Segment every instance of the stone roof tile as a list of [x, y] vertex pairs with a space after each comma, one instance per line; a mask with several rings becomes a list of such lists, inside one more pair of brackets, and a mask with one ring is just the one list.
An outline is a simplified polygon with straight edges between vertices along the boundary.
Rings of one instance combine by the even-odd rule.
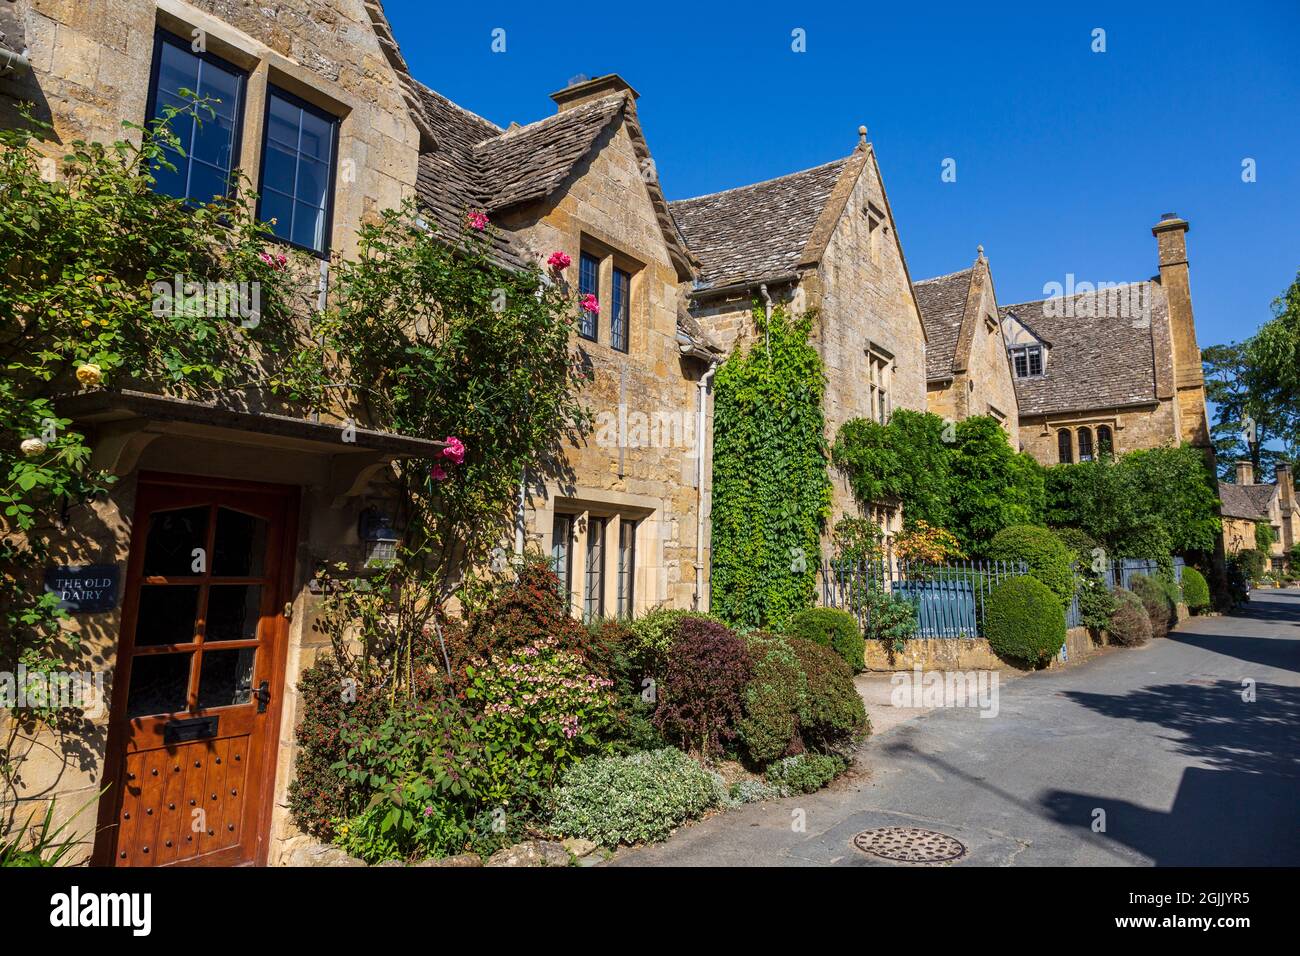
[[927, 336], [926, 359], [927, 380], [945, 379], [953, 375], [953, 365], [974, 272], [974, 267], [961, 271], [915, 282], [914, 289]]
[[846, 158], [767, 181], [670, 203], [671, 213], [688, 246], [700, 261], [699, 279], [702, 285], [717, 288], [793, 274], [800, 263], [800, 257], [849, 159]]
[[1157, 402], [1153, 329], [1167, 326], [1167, 300], [1158, 282], [1146, 281], [1095, 293], [1000, 306], [1001, 317], [1014, 317], [1051, 343], [1044, 375], [1014, 379], [1021, 417]]

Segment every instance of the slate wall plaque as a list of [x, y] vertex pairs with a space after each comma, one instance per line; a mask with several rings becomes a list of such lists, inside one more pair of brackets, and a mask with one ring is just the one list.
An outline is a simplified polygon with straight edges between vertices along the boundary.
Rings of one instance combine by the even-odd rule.
[[116, 565], [69, 565], [45, 568], [45, 590], [59, 594], [61, 607], [71, 613], [89, 613], [113, 610], [117, 605], [121, 569]]

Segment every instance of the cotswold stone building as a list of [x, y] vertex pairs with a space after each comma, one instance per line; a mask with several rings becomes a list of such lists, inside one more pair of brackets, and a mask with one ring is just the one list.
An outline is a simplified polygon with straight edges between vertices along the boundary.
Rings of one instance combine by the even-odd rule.
[[[811, 338], [824, 362], [828, 379], [824, 407], [828, 441], [850, 419], [862, 417], [884, 422], [894, 408], [926, 410], [925, 329], [873, 146], [867, 140], [864, 126], [856, 150], [843, 159], [767, 181], [671, 203], [672, 215], [701, 267], [695, 281], [685, 290], [693, 316], [728, 352], [754, 344], [756, 332], [750, 313], [755, 302], [787, 304], [792, 311], [817, 310]], [[859, 511], [846, 482], [834, 473], [833, 519]], [[896, 530], [901, 519], [896, 508], [881, 505], [873, 516], [889, 531]]]
[[582, 313], [575, 344], [594, 377], [584, 397], [595, 417], [595, 430], [580, 443], [566, 450], [563, 481], [529, 480], [522, 522], [524, 534], [551, 555], [576, 611], [587, 617], [627, 615], [657, 606], [707, 607], [708, 538], [703, 524], [710, 468], [700, 449], [706, 449], [712, 414], [705, 392], [709, 370], [723, 355], [686, 313], [680, 288], [695, 276], [692, 258], [671, 220], [636, 113], [636, 91], [613, 74], [553, 93], [557, 114], [530, 124], [503, 130], [425, 88], [421, 98], [440, 147], [421, 156], [419, 195], [441, 223], [458, 224], [467, 208], [486, 209], [512, 255], [523, 261], [543, 262], [556, 250], [572, 258], [569, 276], [578, 293], [595, 295], [600, 311]]
[[[45, 148], [56, 176], [58, 160], [76, 138], [107, 143], [124, 137], [123, 120], [143, 125], [187, 89], [217, 102], [215, 119], [179, 130], [187, 148], [175, 175], [160, 175], [159, 191], [202, 202], [223, 194], [234, 171], [247, 175], [278, 240], [317, 258], [320, 288], [328, 290], [333, 257], [355, 255], [360, 225], [414, 197], [432, 226], [457, 231], [471, 210], [490, 216], [498, 260], [516, 268], [564, 251], [573, 288], [596, 298], [599, 311], [585, 312], [574, 344], [594, 377], [586, 398], [598, 427], [559, 462], [565, 480], [545, 485], [527, 475], [519, 535], [547, 548], [570, 588], [575, 614], [627, 614], [660, 604], [683, 607], [707, 604], [707, 373], [722, 354], [683, 306], [696, 266], [672, 223], [635, 113], [635, 91], [613, 76], [556, 93], [557, 115], [506, 131], [456, 106], [411, 78], [379, 3], [369, 0], [289, 0], [262, 6], [211, 0], [111, 0], [79, 5], [57, 0], [1, 1], [0, 122], [15, 123], [23, 101], [54, 126]], [[150, 394], [100, 390], [70, 396], [58, 405], [94, 447], [92, 465], [118, 477], [110, 496], [72, 514], [59, 544], [57, 586], [75, 593], [84, 568], [97, 569], [108, 608], [73, 615], [86, 655], [71, 666], [101, 675], [108, 705], [61, 730], [24, 741], [16, 818], [56, 800], [57, 823], [90, 802], [73, 827], [96, 862], [115, 865], [276, 863], [297, 845], [285, 802], [294, 764], [297, 678], [325, 646], [309, 581], [322, 562], [360, 569], [377, 545], [394, 464], [437, 456], [442, 442], [357, 428], [345, 442], [340, 423], [266, 412], [251, 395], [211, 405]], [[223, 556], [198, 576], [178, 557], [198, 547]], [[206, 826], [191, 830], [190, 810], [202, 797]]]
[[1235, 462], [1235, 481], [1219, 483], [1219, 495], [1222, 504], [1224, 552], [1230, 555], [1257, 547], [1256, 526], [1263, 523], [1271, 529], [1273, 542], [1266, 555], [1272, 569], [1282, 570], [1289, 565], [1289, 553], [1300, 535], [1300, 504], [1297, 500], [1291, 466], [1283, 463], [1277, 466], [1275, 483], [1256, 482], [1252, 463], [1247, 460]]
[[980, 246], [975, 263], [966, 270], [917, 282], [915, 288], [927, 335], [926, 364], [928, 410], [953, 422], [977, 415], [991, 416], [1003, 424], [1013, 448], [1019, 449], [1019, 405], [989, 265]]
[[1211, 453], [1203, 376], [1191, 302], [1186, 242], [1187, 222], [1168, 213], [1151, 230], [1157, 239], [1159, 274], [1147, 281], [1098, 288], [1078, 283], [1058, 297], [1000, 307], [1015, 385], [1022, 447], [1045, 465], [1089, 460], [1106, 448], [1118, 454], [1135, 449], [1187, 442]]

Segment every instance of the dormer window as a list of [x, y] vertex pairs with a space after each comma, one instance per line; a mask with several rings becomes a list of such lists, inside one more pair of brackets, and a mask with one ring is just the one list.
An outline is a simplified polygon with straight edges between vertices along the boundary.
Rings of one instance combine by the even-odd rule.
[[1044, 372], [1044, 359], [1042, 345], [1029, 345], [1010, 348], [1009, 353], [1016, 378], [1022, 378], [1042, 376]]

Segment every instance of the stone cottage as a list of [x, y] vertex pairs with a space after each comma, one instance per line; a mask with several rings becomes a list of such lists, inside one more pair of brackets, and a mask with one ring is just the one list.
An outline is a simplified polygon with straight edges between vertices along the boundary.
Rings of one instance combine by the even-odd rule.
[[1043, 465], [1089, 460], [1106, 450], [1119, 454], [1135, 449], [1188, 442], [1212, 456], [1203, 376], [1191, 302], [1186, 244], [1187, 221], [1168, 213], [1151, 229], [1157, 241], [1159, 273], [1150, 280], [1126, 284], [1073, 282], [1069, 275], [1058, 297], [1000, 307], [1018, 404], [1020, 445]]
[[1267, 524], [1272, 530], [1273, 542], [1266, 556], [1272, 569], [1282, 571], [1289, 565], [1289, 554], [1300, 533], [1300, 504], [1297, 500], [1291, 466], [1280, 462], [1276, 468], [1276, 480], [1272, 483], [1256, 482], [1252, 462], [1244, 460], [1235, 463], [1235, 481], [1220, 482], [1218, 488], [1222, 506], [1224, 552], [1229, 555], [1256, 547], [1256, 524]]
[[[527, 475], [518, 546], [529, 537], [550, 551], [571, 589], [575, 614], [626, 614], [658, 604], [704, 604], [707, 563], [707, 375], [722, 353], [685, 310], [680, 289], [693, 281], [695, 266], [670, 218], [635, 111], [635, 91], [614, 76], [557, 92], [555, 117], [503, 131], [414, 81], [376, 0], [285, 0], [272, 6], [232, 5], [220, 0], [110, 0], [82, 5], [56, 0], [5, 0], [0, 75], [0, 122], [16, 122], [18, 102], [30, 102], [55, 130], [45, 147], [54, 166], [74, 139], [108, 142], [123, 137], [122, 119], [143, 125], [184, 88], [218, 101], [215, 120], [182, 132], [192, 147], [158, 189], [202, 202], [221, 195], [236, 170], [248, 175], [278, 240], [316, 257], [320, 288], [328, 292], [333, 258], [355, 254], [360, 225], [414, 197], [433, 226], [458, 229], [471, 209], [491, 216], [498, 261], [519, 267], [559, 250], [571, 255], [573, 289], [594, 296], [600, 310], [585, 313], [574, 344], [595, 378], [587, 397], [598, 426], [587, 441], [564, 452], [570, 481], [546, 486]], [[59, 406], [94, 447], [92, 465], [118, 476], [110, 496], [71, 515], [50, 586], [73, 598], [93, 587], [106, 601], [73, 617], [87, 653], [79, 666], [102, 677], [106, 706], [57, 733], [24, 740], [16, 817], [22, 819], [54, 798], [59, 820], [90, 802], [75, 824], [95, 862], [107, 865], [276, 863], [295, 835], [286, 808], [298, 711], [295, 681], [322, 648], [309, 579], [322, 561], [359, 567], [382, 545], [385, 478], [396, 462], [438, 456], [442, 442], [357, 427], [346, 440], [340, 423], [268, 411], [248, 394], [212, 405], [146, 393], [98, 390], [67, 397]], [[196, 548], [218, 555], [200, 574], [179, 558]]]
[[[693, 317], [727, 352], [753, 344], [756, 333], [750, 314], [754, 304], [785, 304], [793, 311], [817, 310], [811, 337], [823, 360], [828, 378], [824, 409], [828, 441], [849, 419], [864, 418], [885, 422], [894, 408], [926, 410], [926, 332], [874, 149], [861, 126], [859, 144], [848, 157], [771, 180], [670, 203], [671, 212], [687, 244], [700, 263], [698, 275], [686, 291]], [[833, 519], [859, 511], [846, 481], [834, 472]], [[871, 515], [888, 533], [901, 527], [899, 508], [880, 502]]]
[[584, 441], [565, 450], [564, 481], [528, 479], [520, 535], [549, 552], [576, 611], [585, 617], [624, 616], [658, 606], [707, 607], [708, 536], [703, 523], [711, 468], [706, 458], [712, 411], [706, 392], [712, 368], [723, 354], [686, 312], [679, 289], [695, 277], [694, 262], [672, 222], [636, 112], [637, 93], [618, 75], [580, 82], [552, 95], [558, 112], [535, 123], [502, 129], [423, 88], [423, 105], [442, 147], [421, 157], [419, 194], [422, 201], [440, 221], [460, 222], [467, 207], [485, 209], [516, 257], [541, 263], [557, 250], [570, 256], [574, 290], [595, 296], [599, 311], [582, 313], [574, 345], [594, 378], [584, 396], [595, 417], [594, 430]]
[[928, 411], [949, 420], [959, 421], [971, 416], [986, 415], [995, 418], [1006, 430], [1012, 447], [1019, 450], [1019, 411], [1010, 357], [1005, 341], [990, 268], [981, 246], [972, 267], [955, 273], [919, 281], [914, 285], [927, 336], [926, 363]]

